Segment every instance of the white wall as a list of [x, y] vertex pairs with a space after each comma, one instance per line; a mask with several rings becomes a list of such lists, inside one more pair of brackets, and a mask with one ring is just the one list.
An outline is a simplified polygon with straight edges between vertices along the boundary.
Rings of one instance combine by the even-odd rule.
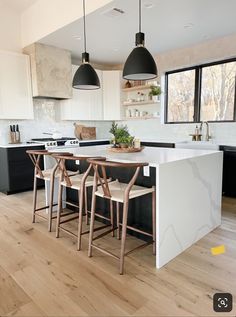
[[6, 50], [20, 52], [21, 50], [21, 44], [20, 23], [20, 15], [15, 12], [1, 6], [0, 11], [0, 49], [2, 50]]
[[[204, 42], [194, 46], [170, 51], [156, 56], [156, 60], [159, 73], [159, 79], [167, 71], [186, 67], [213, 61], [227, 59], [227, 58], [236, 57], [236, 34], [222, 38]], [[161, 124], [160, 120], [152, 120], [138, 121], [128, 121], [124, 122], [129, 128], [132, 134], [143, 139], [153, 139], [171, 141], [191, 140], [189, 134], [193, 132], [196, 124]], [[236, 123], [215, 123], [210, 125], [210, 129], [214, 139], [217, 142], [226, 144], [227, 143], [236, 145]], [[163, 114], [163, 104], [161, 110]]]
[[[82, 1], [78, 0], [39, 0], [30, 7], [22, 14], [21, 21], [22, 43], [22, 47], [25, 47], [41, 39], [47, 35], [70, 23], [71, 23], [83, 16], [82, 5]], [[88, 14], [107, 4], [113, 0], [86, 0], [86, 14]]]

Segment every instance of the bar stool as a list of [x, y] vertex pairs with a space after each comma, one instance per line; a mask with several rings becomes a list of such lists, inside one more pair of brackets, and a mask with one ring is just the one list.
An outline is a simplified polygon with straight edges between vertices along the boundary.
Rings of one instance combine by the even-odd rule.
[[[94, 177], [89, 174], [92, 172], [92, 164], [90, 164], [86, 171], [82, 173], [75, 176], [70, 176], [66, 167], [66, 161], [87, 161], [88, 156], [62, 156], [58, 155], [54, 156], [58, 163], [59, 168], [61, 173], [60, 174], [59, 188], [58, 203], [57, 220], [56, 229], [56, 236], [58, 239], [61, 230], [66, 233], [75, 237], [77, 237], [77, 249], [81, 251], [81, 239], [82, 235], [89, 233], [90, 230], [82, 231], [83, 217], [85, 214], [86, 218], [86, 224], [88, 224], [88, 216], [90, 213], [87, 206], [87, 189], [94, 186]], [[67, 201], [64, 201], [66, 204], [74, 207], [79, 208], [79, 215], [74, 217], [70, 217], [66, 219], [61, 220], [62, 208], [62, 188], [70, 188], [76, 190], [78, 193], [78, 205]], [[94, 213], [94, 216], [104, 219], [110, 223], [98, 227], [93, 230], [95, 231], [100, 230], [110, 226], [113, 228], [108, 232], [114, 232], [113, 209], [111, 204], [110, 217], [106, 217], [98, 213]], [[79, 220], [78, 225], [78, 232], [77, 234], [61, 225], [77, 219]], [[105, 160], [105, 158], [98, 157], [97, 160]], [[108, 182], [111, 180], [107, 180]]]
[[[148, 165], [148, 163], [125, 163], [109, 161], [101, 161], [93, 159], [88, 159], [88, 162], [94, 167], [94, 182], [92, 202], [91, 213], [91, 218], [89, 240], [89, 245], [88, 256], [92, 257], [92, 247], [120, 261], [120, 274], [124, 274], [124, 257], [134, 251], [152, 243], [153, 245], [153, 253], [155, 256], [156, 248], [156, 198], [155, 187], [150, 188], [134, 185], [141, 168]], [[93, 243], [93, 241], [98, 239], [104, 236], [104, 234], [99, 235], [94, 238], [94, 220], [96, 204], [96, 197], [99, 197], [110, 200], [110, 202], [116, 201], [117, 220], [118, 238], [120, 238], [120, 228], [122, 228], [121, 248], [119, 257], [116, 255]], [[129, 200], [148, 194], [152, 194], [152, 234], [128, 225], [127, 224]], [[132, 168], [136, 168], [133, 176], [128, 184], [119, 182], [118, 179], [109, 183], [106, 181], [107, 177], [106, 168], [123, 168], [127, 169]], [[152, 237], [152, 241], [137, 247], [125, 253], [125, 246], [127, 229], [129, 229], [148, 236]], [[119, 206], [121, 202], [123, 205], [123, 211], [122, 222], [120, 222]], [[102, 172], [103, 181], [101, 181], [101, 176], [99, 172], [100, 168]]]
[[[52, 156], [52, 154], [57, 155], [57, 153], [49, 152], [46, 150], [27, 150], [26, 152], [29, 156], [34, 166], [34, 175], [33, 198], [33, 211], [32, 222], [35, 223], [36, 216], [40, 217], [48, 221], [48, 231], [51, 232], [52, 226], [52, 220], [56, 218], [56, 216], [53, 216], [53, 207], [57, 205], [57, 203], [53, 203], [54, 196], [54, 192], [55, 178], [59, 177], [58, 166], [57, 162], [55, 160], [55, 165], [53, 168], [44, 170], [41, 168], [43, 156]], [[38, 179], [42, 179], [42, 180], [50, 182], [50, 192], [49, 205], [37, 209], [37, 183]], [[36, 212], [44, 210], [48, 208], [48, 216], [46, 217], [43, 215]], [[69, 171], [70, 175], [78, 174], [77, 172]], [[60, 155], [70, 155], [70, 153], [60, 153]]]

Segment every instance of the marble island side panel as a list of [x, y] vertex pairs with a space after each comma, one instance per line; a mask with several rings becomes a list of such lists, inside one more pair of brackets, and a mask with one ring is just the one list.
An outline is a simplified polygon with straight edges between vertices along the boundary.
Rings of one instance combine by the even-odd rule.
[[223, 153], [215, 152], [207, 155], [191, 158], [179, 161], [162, 164], [156, 169], [157, 189], [157, 248], [156, 267], [160, 268], [202, 238], [221, 224], [221, 212], [222, 180]]

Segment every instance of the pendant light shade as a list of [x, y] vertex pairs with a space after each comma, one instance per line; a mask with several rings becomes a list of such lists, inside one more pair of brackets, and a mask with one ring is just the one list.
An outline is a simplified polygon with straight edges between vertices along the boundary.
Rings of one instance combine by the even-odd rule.
[[127, 80], [146, 80], [153, 79], [157, 77], [157, 69], [156, 64], [152, 56], [146, 48], [142, 46], [135, 47], [128, 57], [123, 70], [123, 78]]
[[93, 67], [89, 64], [89, 54], [87, 53], [83, 53], [82, 56], [82, 63], [75, 73], [72, 86], [76, 89], [89, 90], [99, 89], [100, 87], [100, 81], [96, 72]]
[[98, 76], [96, 72], [89, 62], [89, 55], [86, 51], [86, 31], [85, 10], [85, 0], [83, 0], [83, 11], [84, 31], [84, 49], [85, 51], [82, 55], [82, 63], [78, 69], [77, 70], [74, 76], [72, 85], [74, 89], [88, 90], [92, 90], [99, 89], [100, 87], [100, 81]]
[[154, 59], [148, 50], [144, 47], [145, 41], [145, 35], [141, 31], [141, 0], [139, 0], [139, 33], [136, 33], [136, 46], [130, 54], [127, 59], [124, 66], [123, 73], [123, 78], [127, 80], [147, 80], [156, 78], [158, 74], [156, 64]]

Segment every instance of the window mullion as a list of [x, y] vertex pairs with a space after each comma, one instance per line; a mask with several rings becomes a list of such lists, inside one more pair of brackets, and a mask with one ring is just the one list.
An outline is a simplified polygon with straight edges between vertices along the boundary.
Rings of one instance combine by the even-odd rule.
[[200, 122], [200, 112], [201, 94], [201, 68], [199, 67], [197, 67], [195, 73], [195, 85], [194, 102], [194, 121], [195, 123]]

